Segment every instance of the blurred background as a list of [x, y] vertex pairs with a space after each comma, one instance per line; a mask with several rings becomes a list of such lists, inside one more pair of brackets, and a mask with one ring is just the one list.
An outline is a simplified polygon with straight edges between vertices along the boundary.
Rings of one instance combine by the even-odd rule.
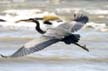
[[84, 51], [78, 47], [72, 44], [73, 45], [65, 45], [65, 44], [61, 42], [53, 45], [43, 50], [27, 56], [19, 58], [9, 59], [4, 59], [0, 57], [0, 71], [25, 71], [23, 70], [30, 71], [56, 71], [83, 71], [107, 71], [108, 69], [108, 0], [0, 0], [0, 53], [7, 55], [11, 54], [19, 48], [25, 43], [34, 38], [41, 36], [41, 35], [36, 32], [35, 29], [35, 24], [31, 22], [24, 22], [16, 23], [15, 21], [23, 19], [33, 18], [38, 17], [42, 17], [48, 15], [52, 15], [59, 16], [63, 20], [68, 21], [72, 21], [73, 19], [73, 14], [76, 13], [81, 13], [88, 16], [90, 20], [89, 21], [84, 27], [84, 28], [77, 32], [75, 32], [81, 35], [80, 45], [81, 44], [86, 44], [90, 51], [89, 53]]

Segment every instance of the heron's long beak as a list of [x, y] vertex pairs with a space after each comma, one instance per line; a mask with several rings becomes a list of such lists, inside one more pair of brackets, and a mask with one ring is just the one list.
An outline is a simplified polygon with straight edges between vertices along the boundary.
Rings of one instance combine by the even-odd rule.
[[77, 43], [73, 43], [76, 45], [80, 47], [88, 52], [89, 52], [89, 49], [85, 47], [87, 46], [85, 45], [83, 46]]
[[44, 20], [44, 18], [35, 18], [35, 20]]
[[21, 20], [15, 21], [15, 23], [24, 22], [22, 21], [27, 22], [32, 22], [32, 20], [27, 19], [25, 20]]
[[22, 21], [27, 22], [33, 22], [33, 19], [36, 20], [43, 20], [43, 18], [30, 18], [31, 19], [26, 19], [15, 21], [15, 23], [24, 22]]

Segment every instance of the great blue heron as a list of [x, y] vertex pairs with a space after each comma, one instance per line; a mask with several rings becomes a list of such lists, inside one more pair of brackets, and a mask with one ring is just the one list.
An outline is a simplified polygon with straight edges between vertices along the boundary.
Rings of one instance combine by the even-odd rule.
[[87, 16], [80, 15], [82, 16], [78, 16], [74, 19], [75, 20], [71, 22], [67, 22], [63, 23], [60, 25], [54, 28], [51, 28], [46, 31], [46, 33], [41, 36], [40, 35], [40, 39], [39, 37], [25, 44], [19, 49], [11, 55], [9, 56], [5, 56], [1, 54], [2, 57], [7, 57], [5, 58], [10, 57], [18, 57], [27, 55], [43, 49], [51, 45], [61, 41], [67, 43], [65, 44], [70, 44], [72, 43], [82, 48], [87, 51], [90, 51], [85, 47], [87, 46], [82, 46], [79, 44], [78, 43], [80, 37], [79, 34], [72, 34], [76, 31], [77, 31], [83, 27], [88, 21], [89, 20]]

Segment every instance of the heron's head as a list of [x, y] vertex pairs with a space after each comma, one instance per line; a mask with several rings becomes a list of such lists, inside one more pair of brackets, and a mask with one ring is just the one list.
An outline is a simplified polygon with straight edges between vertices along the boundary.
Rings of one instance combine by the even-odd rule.
[[81, 22], [81, 23], [85, 23], [86, 24], [89, 20], [89, 18], [85, 15], [78, 15], [74, 14], [74, 21]]

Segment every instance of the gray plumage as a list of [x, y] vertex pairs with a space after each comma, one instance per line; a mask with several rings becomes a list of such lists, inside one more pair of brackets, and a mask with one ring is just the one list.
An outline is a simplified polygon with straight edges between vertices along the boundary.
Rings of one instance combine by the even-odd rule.
[[19, 49], [11, 55], [9, 56], [0, 55], [3, 57], [18, 57], [27, 55], [32, 53], [43, 49], [61, 40], [57, 39], [56, 39], [48, 37], [42, 36], [42, 37], [32, 40], [24, 45]]
[[[12, 55], [8, 56], [0, 55], [3, 57], [18, 57], [27, 55], [35, 52], [43, 49], [49, 46], [58, 42], [62, 39], [65, 38], [65, 37], [70, 35], [76, 31], [77, 31], [83, 27], [86, 22], [85, 22], [81, 22], [78, 20], [78, 21], [67, 22], [63, 23], [55, 28], [49, 28], [44, 35], [43, 35], [39, 38], [37, 38], [25, 44], [19, 49], [14, 53]], [[84, 48], [78, 44], [76, 43], [74, 43], [84, 49], [86, 49], [88, 52], [88, 49]], [[81, 21], [84, 19], [84, 21], [85, 21], [85, 18], [83, 18], [81, 15], [81, 19], [82, 17]], [[79, 20], [80, 18], [78, 17]]]

